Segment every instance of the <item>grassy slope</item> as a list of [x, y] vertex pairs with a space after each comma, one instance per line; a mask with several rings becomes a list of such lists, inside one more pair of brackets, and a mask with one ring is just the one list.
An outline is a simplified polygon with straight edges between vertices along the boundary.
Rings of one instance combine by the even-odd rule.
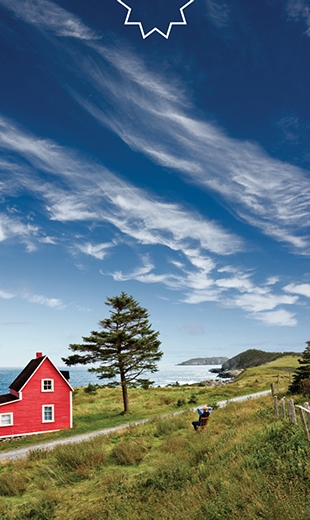
[[[211, 415], [207, 432], [199, 435], [192, 430], [191, 423], [197, 415], [188, 411], [173, 419], [156, 419], [142, 426], [133, 427], [122, 435], [99, 437], [87, 444], [60, 447], [50, 452], [33, 452], [29, 459], [0, 467], [0, 520], [64, 520], [147, 520], [162, 519], [207, 520], [226, 519], [305, 520], [310, 519], [309, 485], [310, 481], [310, 443], [305, 439], [301, 426], [274, 419], [271, 396], [238, 404], [232, 403], [223, 409], [215, 410]], [[266, 366], [251, 370], [248, 375], [244, 373], [235, 384], [229, 387], [230, 392], [254, 391], [264, 389], [279, 373], [281, 385], [287, 381], [283, 376], [293, 367], [281, 359]], [[165, 392], [160, 389], [143, 392], [138, 390], [132, 397], [133, 414], [138, 414], [139, 409], [145, 409], [145, 396], [148, 396], [149, 406], [153, 411], [158, 407], [164, 411], [175, 407], [176, 399], [186, 395], [180, 387]], [[77, 406], [81, 413], [94, 413], [95, 400], [87, 405], [88, 396], [80, 391]], [[197, 387], [188, 390], [205, 400], [206, 395], [216, 391]], [[108, 393], [106, 407], [119, 414], [119, 405], [113, 401], [113, 394]]]
[[245, 370], [232, 384], [219, 387], [209, 387], [194, 385], [175, 386], [166, 388], [134, 389], [129, 389], [129, 395], [131, 406], [131, 412], [125, 416], [122, 413], [122, 398], [120, 388], [100, 388], [95, 395], [86, 394], [83, 389], [75, 390], [73, 398], [73, 411], [74, 423], [72, 429], [49, 434], [35, 435], [0, 443], [0, 452], [19, 447], [29, 446], [46, 441], [98, 430], [123, 424], [124, 422], [133, 421], [179, 410], [186, 409], [205, 403], [214, 404], [219, 401], [237, 396], [269, 389], [272, 382], [280, 381], [277, 387], [287, 389], [290, 375], [298, 365], [296, 357], [288, 356], [262, 366]]

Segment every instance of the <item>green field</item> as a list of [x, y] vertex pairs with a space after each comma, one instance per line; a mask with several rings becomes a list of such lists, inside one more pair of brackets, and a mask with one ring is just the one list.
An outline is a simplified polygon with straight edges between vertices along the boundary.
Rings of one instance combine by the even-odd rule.
[[[211, 413], [207, 432], [194, 433], [191, 423], [197, 415], [189, 409], [197, 404], [208, 403], [270, 388], [271, 382], [276, 382], [281, 396], [284, 392], [297, 359], [283, 358], [267, 365], [243, 372], [235, 383], [214, 389], [198, 386], [147, 389], [134, 389], [130, 391], [132, 411], [130, 417], [121, 415], [122, 407], [120, 389], [100, 389], [92, 396], [79, 389], [75, 397], [75, 433], [89, 429], [96, 429], [146, 417], [154, 417], [147, 423], [107, 437], [99, 436], [89, 442], [58, 447], [51, 451], [32, 451], [28, 459], [0, 465], [0, 520], [61, 520], [135, 520], [216, 519], [310, 520], [310, 443], [305, 437], [300, 424], [294, 425], [287, 420], [282, 421], [275, 418], [271, 396], [239, 403], [230, 403], [227, 407], [215, 410]], [[179, 410], [184, 412], [172, 418], [155, 418], [160, 414]], [[15, 442], [5, 443], [5, 450], [14, 446]], [[42, 442], [42, 436], [36, 436], [35, 440]], [[296, 402], [302, 402], [302, 397], [296, 397]]]

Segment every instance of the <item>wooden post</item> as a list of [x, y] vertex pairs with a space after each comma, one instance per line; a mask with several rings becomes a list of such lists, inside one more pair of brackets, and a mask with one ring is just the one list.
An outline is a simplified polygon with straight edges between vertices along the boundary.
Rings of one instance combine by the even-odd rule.
[[294, 401], [291, 399], [289, 399], [288, 402], [288, 413], [290, 421], [294, 424], [297, 424], [297, 420], [295, 410]]
[[303, 411], [302, 407], [299, 407], [301, 419], [302, 421], [304, 431], [306, 436], [309, 441], [310, 439], [309, 432], [307, 422], [305, 416], [304, 409]]
[[271, 392], [272, 396], [275, 396], [275, 383], [272, 383], [271, 386]]
[[[308, 409], [309, 411], [310, 412], [310, 407], [308, 402], [305, 402], [304, 404], [304, 408]], [[310, 427], [310, 413], [309, 413], [306, 413], [308, 424]]]
[[274, 402], [275, 416], [278, 417], [279, 417], [279, 413], [278, 400], [277, 396], [274, 396]]
[[285, 419], [286, 417], [285, 402], [284, 397], [283, 397], [280, 402], [281, 406], [281, 413], [282, 419]]

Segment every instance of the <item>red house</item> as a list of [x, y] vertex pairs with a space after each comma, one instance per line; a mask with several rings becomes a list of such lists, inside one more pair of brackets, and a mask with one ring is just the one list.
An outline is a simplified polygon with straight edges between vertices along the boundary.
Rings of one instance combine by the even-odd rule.
[[10, 394], [0, 395], [0, 438], [10, 437], [55, 431], [72, 427], [72, 388], [68, 381], [70, 374], [66, 371], [60, 372], [47, 356], [37, 353], [36, 358], [31, 360], [10, 386]]

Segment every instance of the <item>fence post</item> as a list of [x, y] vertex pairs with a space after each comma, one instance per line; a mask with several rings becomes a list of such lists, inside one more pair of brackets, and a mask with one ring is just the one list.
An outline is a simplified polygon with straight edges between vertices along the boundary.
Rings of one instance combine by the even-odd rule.
[[[304, 407], [310, 411], [310, 407], [308, 402], [305, 402], [304, 405]], [[308, 424], [309, 426], [310, 424], [310, 413], [306, 413]]]
[[275, 383], [272, 383], [271, 386], [271, 392], [272, 396], [275, 396]]
[[284, 399], [286, 398], [283, 397], [280, 402], [281, 408], [281, 413], [282, 419], [285, 419], [286, 417], [285, 403]]
[[294, 424], [297, 424], [297, 420], [295, 410], [294, 401], [291, 399], [289, 399], [288, 402], [288, 412], [290, 421]]
[[310, 440], [309, 432], [306, 419], [305, 416], [304, 411], [299, 406], [300, 414], [301, 418], [305, 434], [308, 440]]
[[274, 402], [275, 416], [278, 417], [279, 417], [279, 413], [278, 400], [277, 396], [274, 396]]

